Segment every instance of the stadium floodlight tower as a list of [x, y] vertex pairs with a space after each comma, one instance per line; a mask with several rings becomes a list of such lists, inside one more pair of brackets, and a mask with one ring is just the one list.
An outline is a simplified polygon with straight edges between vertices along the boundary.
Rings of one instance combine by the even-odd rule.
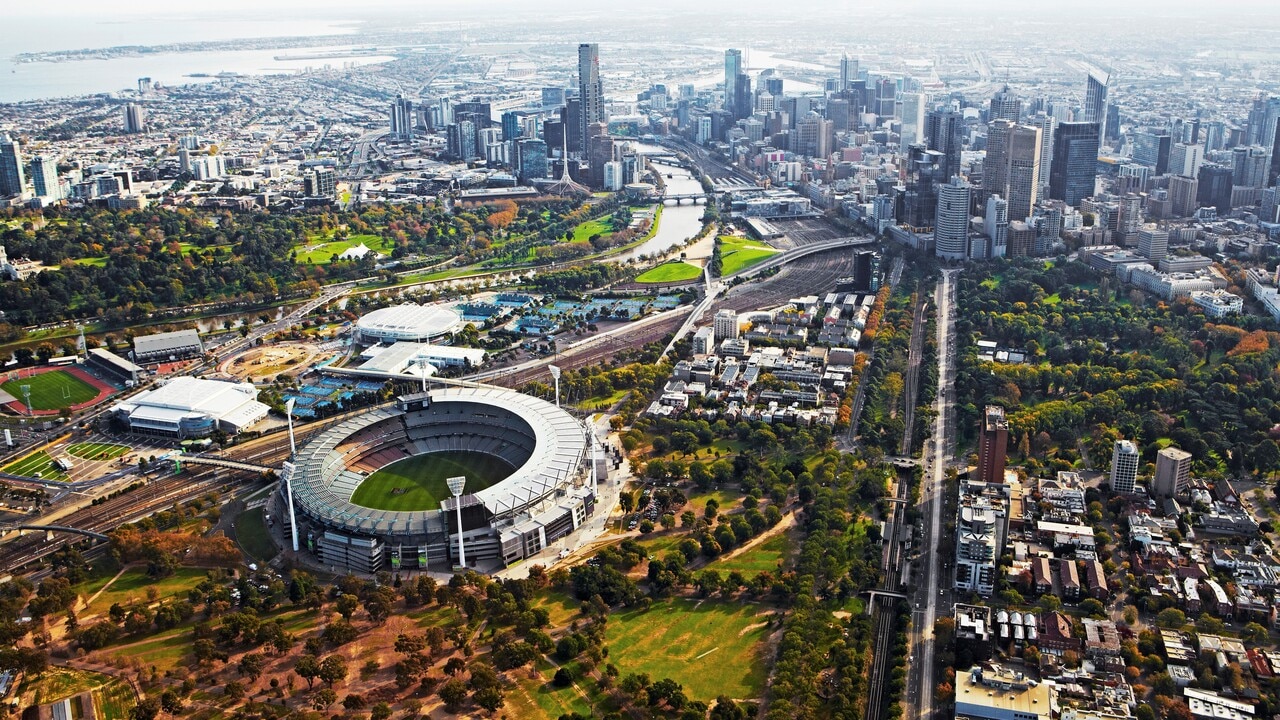
[[24, 396], [29, 416], [34, 416], [31, 399], [31, 384], [22, 384], [20, 388]]
[[554, 381], [555, 389], [555, 401], [558, 409], [560, 406], [560, 388], [561, 368], [555, 365], [549, 365], [548, 368]]
[[414, 361], [414, 364], [418, 365], [421, 375], [421, 392], [425, 393], [427, 390], [427, 384], [428, 368], [432, 367], [426, 358], [420, 357]]
[[292, 418], [296, 398], [290, 398], [285, 404], [290, 446], [290, 456], [282, 465], [281, 478], [285, 485], [288, 507], [291, 532], [292, 548], [295, 553], [299, 551], [298, 532], [295, 513], [291, 479], [294, 473], [295, 467], [292, 461], [296, 455], [296, 446]]
[[460, 568], [466, 568], [465, 557], [465, 553], [463, 541], [463, 533], [461, 509], [461, 498], [466, 481], [466, 476], [457, 476], [448, 478], [446, 482], [449, 489], [455, 499], [457, 517], [459, 565]]

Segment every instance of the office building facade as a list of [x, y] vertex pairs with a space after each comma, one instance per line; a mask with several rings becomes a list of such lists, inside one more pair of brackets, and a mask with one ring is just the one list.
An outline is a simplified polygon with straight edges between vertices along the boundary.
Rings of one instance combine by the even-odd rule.
[[1083, 199], [1093, 196], [1096, 182], [1097, 164], [1099, 145], [1099, 126], [1097, 122], [1059, 123], [1055, 130], [1053, 159], [1051, 165], [1049, 198], [1060, 200], [1073, 207], [1078, 207]]
[[979, 435], [979, 456], [977, 474], [977, 481], [988, 483], [1003, 483], [1008, 441], [1008, 424], [1004, 408], [996, 405], [989, 405], [984, 408]]
[[608, 122], [603, 97], [603, 90], [599, 65], [599, 45], [592, 43], [579, 44], [578, 55], [579, 99], [580, 107], [579, 138], [586, 139], [589, 125]]
[[20, 141], [0, 134], [0, 196], [10, 196], [21, 195], [25, 189], [25, 173]]
[[958, 176], [953, 176], [951, 181], [939, 187], [934, 226], [935, 254], [945, 259], [958, 260], [966, 259], [968, 255], [968, 232], [971, 197], [971, 187], [968, 182]]
[[1190, 470], [1192, 457], [1190, 453], [1175, 447], [1168, 447], [1160, 450], [1157, 454], [1155, 472], [1153, 482], [1153, 493], [1161, 497], [1174, 497], [1186, 491], [1190, 485]]
[[1135, 444], [1128, 440], [1118, 440], [1114, 443], [1112, 462], [1110, 473], [1110, 483], [1113, 492], [1121, 494], [1132, 494], [1136, 486], [1136, 479], [1139, 460], [1139, 453]]

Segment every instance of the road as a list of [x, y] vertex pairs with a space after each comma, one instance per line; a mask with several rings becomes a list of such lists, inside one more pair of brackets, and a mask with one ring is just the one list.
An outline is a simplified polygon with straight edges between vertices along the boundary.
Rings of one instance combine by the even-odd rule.
[[928, 719], [933, 717], [935, 654], [933, 627], [940, 610], [949, 611], [950, 584], [943, 585], [950, 562], [939, 554], [938, 549], [942, 536], [946, 465], [954, 450], [952, 430], [954, 368], [954, 306], [957, 269], [943, 270], [936, 292], [939, 377], [939, 391], [933, 404], [936, 414], [931, 442], [926, 446], [926, 472], [921, 497], [922, 512], [928, 519], [924, 534], [921, 568], [924, 578], [917, 582], [913, 603], [916, 608], [909, 641], [916, 662], [910, 662], [908, 680], [908, 717]]

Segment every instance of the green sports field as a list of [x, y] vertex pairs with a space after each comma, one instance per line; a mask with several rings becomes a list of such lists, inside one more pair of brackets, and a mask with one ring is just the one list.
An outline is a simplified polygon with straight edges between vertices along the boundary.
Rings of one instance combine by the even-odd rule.
[[719, 237], [722, 263], [721, 276], [730, 276], [756, 264], [778, 253], [763, 243], [754, 242], [745, 238], [731, 236]]
[[692, 264], [680, 261], [674, 261], [659, 265], [643, 273], [636, 278], [637, 283], [662, 283], [692, 280], [699, 277], [702, 273], [702, 269]]
[[443, 499], [451, 496], [445, 479], [460, 475], [467, 477], [466, 492], [473, 492], [493, 485], [509, 476], [515, 469], [503, 461], [487, 454], [470, 452], [442, 452], [411, 457], [391, 464], [368, 476], [357, 488], [351, 499], [354, 504], [373, 509], [397, 511], [414, 511], [438, 509]]
[[61, 370], [53, 370], [35, 376], [11, 380], [0, 384], [0, 388], [25, 404], [25, 398], [22, 389], [22, 385], [31, 385], [31, 403], [34, 410], [56, 410], [92, 400], [98, 395], [98, 389], [71, 374]]
[[67, 474], [56, 468], [53, 464], [53, 459], [47, 452], [40, 451], [27, 456], [4, 467], [1, 472], [46, 480], [64, 481], [68, 479]]
[[67, 451], [71, 456], [89, 460], [103, 461], [117, 458], [129, 452], [130, 448], [128, 446], [110, 443], [100, 443], [88, 442], [86, 443], [76, 443], [68, 446]]

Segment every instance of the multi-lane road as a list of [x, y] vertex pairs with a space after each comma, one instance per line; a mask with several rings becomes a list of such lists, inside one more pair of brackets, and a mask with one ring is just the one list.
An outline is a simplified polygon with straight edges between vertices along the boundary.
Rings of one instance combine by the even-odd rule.
[[940, 612], [948, 611], [952, 594], [948, 579], [950, 564], [937, 550], [942, 539], [947, 464], [954, 452], [952, 387], [955, 375], [954, 312], [956, 280], [959, 270], [945, 269], [936, 290], [939, 391], [934, 401], [935, 417], [932, 437], [925, 449], [926, 470], [921, 495], [922, 512], [927, 519], [924, 529], [922, 561], [920, 565], [922, 578], [914, 584], [912, 629], [909, 640], [914, 662], [910, 663], [908, 678], [908, 717], [930, 720], [934, 715], [935, 661], [936, 650], [933, 629]]

